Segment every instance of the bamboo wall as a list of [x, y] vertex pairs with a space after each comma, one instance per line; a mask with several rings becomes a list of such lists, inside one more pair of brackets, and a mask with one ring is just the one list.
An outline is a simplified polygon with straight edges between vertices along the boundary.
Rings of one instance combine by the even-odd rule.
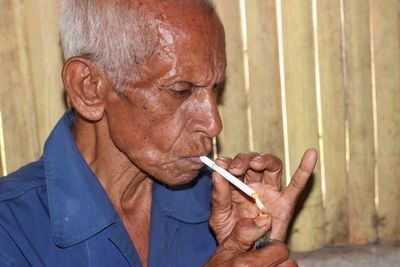
[[0, 0], [0, 109], [2, 120], [1, 128], [4, 134], [0, 136], [0, 140], [4, 140], [1, 150], [2, 169], [4, 173], [15, 170], [23, 164], [39, 158], [45, 140], [50, 131], [65, 109], [64, 99], [60, 75], [62, 59], [59, 43], [58, 26], [57, 1], [51, 0], [29, 0], [24, 1], [16, 0]]
[[[301, 207], [292, 226], [289, 242], [294, 251], [305, 251], [336, 244], [362, 244], [378, 240], [389, 241], [400, 240], [400, 119], [400, 0], [215, 0], [217, 9], [225, 25], [228, 56], [227, 86], [223, 94], [220, 109], [224, 124], [224, 129], [218, 140], [219, 154], [234, 156], [237, 152], [250, 150], [270, 152], [280, 156], [286, 164], [285, 177], [293, 173], [305, 149], [312, 146], [320, 151], [320, 158], [306, 197], [301, 200]], [[62, 63], [57, 26], [57, 0], [1, 0], [0, 5], [0, 117], [0, 146], [1, 172], [6, 173], [40, 156], [43, 143], [50, 130], [65, 109], [60, 73]]]

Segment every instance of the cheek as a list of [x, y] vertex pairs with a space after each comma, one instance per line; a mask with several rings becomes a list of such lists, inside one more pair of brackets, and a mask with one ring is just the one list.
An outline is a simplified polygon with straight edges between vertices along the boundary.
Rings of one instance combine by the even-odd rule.
[[156, 106], [152, 105], [133, 105], [129, 103], [119, 103], [107, 112], [107, 118], [109, 125], [109, 129], [112, 141], [116, 147], [141, 169], [165, 183], [170, 184], [180, 184], [188, 182], [198, 174], [198, 170], [191, 167], [184, 161], [181, 158], [188, 155], [192, 155], [195, 151], [199, 151], [198, 147], [193, 148], [196, 144], [194, 137], [186, 128], [186, 124], [191, 117], [190, 109], [185, 105], [180, 105], [175, 110], [163, 108], [165, 104]]
[[135, 102], [131, 101], [121, 101], [108, 110], [108, 118], [111, 138], [116, 146], [131, 157], [135, 157], [146, 154], [160, 157], [162, 153], [166, 153], [171, 152], [184, 130], [185, 121], [178, 108], [172, 109], [173, 105], [168, 105], [162, 101], [156, 101], [152, 98], [141, 97], [137, 97]]
[[146, 143], [146, 147], [163, 152], [169, 152], [178, 141], [178, 140], [184, 132], [186, 120], [184, 115], [186, 114], [182, 109], [181, 102], [173, 99], [168, 96], [168, 93], [162, 92], [159, 94], [154, 94], [146, 95], [140, 106], [135, 110], [132, 119], [138, 127], [136, 130], [140, 132], [139, 136], [141, 137], [143, 142]]
[[108, 112], [107, 117], [109, 126], [109, 130], [111, 139], [117, 148], [126, 153], [129, 147], [136, 147], [140, 146], [141, 142], [136, 141], [143, 138], [143, 136], [146, 136], [145, 130], [148, 129], [141, 119], [131, 114], [135, 113], [126, 112], [124, 109], [118, 108]]

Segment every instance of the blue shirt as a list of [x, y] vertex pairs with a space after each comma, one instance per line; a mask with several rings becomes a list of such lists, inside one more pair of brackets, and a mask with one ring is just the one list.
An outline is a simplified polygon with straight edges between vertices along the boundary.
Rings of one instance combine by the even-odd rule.
[[[141, 266], [140, 260], [133, 244], [126, 230], [103, 188], [79, 152], [71, 133], [71, 127], [74, 122], [74, 112], [69, 110], [58, 123], [46, 142], [42, 159], [24, 167], [0, 180], [0, 266]], [[148, 266], [200, 266], [211, 256], [217, 245], [208, 225], [208, 219], [210, 212], [210, 201], [211, 183], [208, 172], [204, 169], [192, 185], [179, 190], [169, 189], [158, 183], [154, 183], [151, 217]]]

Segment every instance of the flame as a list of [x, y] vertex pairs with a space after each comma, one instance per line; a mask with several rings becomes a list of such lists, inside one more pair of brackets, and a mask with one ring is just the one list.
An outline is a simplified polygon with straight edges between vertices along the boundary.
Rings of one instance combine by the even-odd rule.
[[261, 212], [265, 211], [266, 208], [265, 207], [259, 198], [257, 193], [253, 194], [252, 196]]

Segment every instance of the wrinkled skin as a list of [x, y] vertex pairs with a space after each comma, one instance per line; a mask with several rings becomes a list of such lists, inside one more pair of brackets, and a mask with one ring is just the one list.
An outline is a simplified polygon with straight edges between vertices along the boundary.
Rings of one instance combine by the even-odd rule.
[[[140, 66], [140, 82], [127, 85], [122, 94], [117, 92], [113, 78], [96, 63], [84, 57], [74, 57], [66, 61], [62, 74], [64, 85], [72, 104], [78, 115], [72, 131], [79, 149], [104, 188], [122, 220], [137, 250], [143, 265], [147, 263], [153, 178], [171, 185], [187, 183], [195, 178], [203, 165], [197, 157], [211, 152], [211, 139], [220, 133], [222, 126], [215, 99], [216, 89], [223, 83], [226, 63], [225, 52], [224, 30], [217, 16], [201, 4], [201, 0], [131, 0], [141, 2], [149, 16], [153, 18], [149, 27], [149, 38], [155, 38], [160, 45]], [[296, 266], [288, 257], [287, 247], [282, 243], [276, 242], [272, 245], [257, 251], [248, 250], [256, 239], [271, 227], [271, 222], [257, 225], [256, 211], [246, 198], [237, 197], [226, 182], [214, 176], [213, 210], [210, 221], [217, 235], [220, 246], [206, 266], [219, 266], [230, 263], [257, 266]], [[265, 162], [256, 167], [247, 159], [237, 174], [246, 173], [250, 178], [245, 182], [257, 182], [253, 186], [261, 193], [274, 217], [273, 230], [282, 228], [277, 235], [284, 236], [295, 202], [283, 201], [273, 183], [267, 186], [253, 175], [251, 169], [258, 172], [269, 171]], [[248, 206], [249, 212], [241, 212], [238, 208]], [[228, 160], [221, 163], [227, 168], [230, 164]], [[257, 257], [259, 253], [269, 257]], [[218, 197], [217, 191], [224, 192]]]
[[[248, 153], [239, 153], [233, 160], [229, 158], [220, 158], [216, 160], [217, 164], [231, 172], [231, 173], [240, 177], [259, 194], [261, 200], [266, 208], [262, 212], [269, 213], [273, 216], [273, 220], [270, 238], [284, 242], [289, 224], [293, 215], [294, 210], [297, 199], [304, 188], [316, 164], [317, 154], [315, 150], [310, 149], [305, 152], [298, 168], [292, 178], [290, 183], [282, 192], [280, 191], [282, 174], [282, 163], [280, 159], [270, 154]], [[214, 187], [212, 196], [213, 198], [213, 208], [210, 223], [216, 234], [218, 242], [221, 242], [231, 233], [237, 221], [243, 218], [253, 218], [257, 216], [260, 211], [253, 199], [248, 197], [233, 187], [223, 178], [217, 173], [213, 174]]]
[[260, 219], [259, 217], [255, 219], [242, 219], [238, 220], [232, 232], [224, 241], [220, 243], [215, 254], [208, 260], [204, 266], [208, 267], [211, 266], [228, 267], [235, 266], [247, 266], [252, 267], [265, 266], [294, 267], [298, 265], [293, 260], [289, 259], [289, 250], [285, 244], [276, 240], [272, 240], [266, 247], [255, 250], [253, 248], [254, 241], [260, 237], [264, 232], [270, 229], [272, 221], [269, 216], [270, 220]]
[[[107, 95], [105, 107], [109, 124], [111, 137], [115, 145], [129, 157], [138, 167], [159, 180], [168, 184], [182, 184], [188, 182], [197, 176], [199, 169], [203, 166], [198, 160], [198, 156], [205, 155], [211, 152], [212, 144], [211, 140], [221, 131], [222, 127], [215, 100], [215, 88], [223, 82], [226, 62], [225, 53], [225, 44], [222, 26], [214, 15], [203, 11], [204, 15], [199, 17], [199, 11], [189, 10], [183, 13], [189, 18], [176, 14], [173, 7], [168, 6], [171, 13], [174, 23], [160, 21], [154, 26], [161, 37], [160, 42], [161, 46], [158, 50], [159, 55], [146, 66], [150, 73], [144, 72], [144, 76], [149, 78], [127, 90], [122, 98], [112, 92]], [[197, 19], [188, 19], [193, 17]]]

